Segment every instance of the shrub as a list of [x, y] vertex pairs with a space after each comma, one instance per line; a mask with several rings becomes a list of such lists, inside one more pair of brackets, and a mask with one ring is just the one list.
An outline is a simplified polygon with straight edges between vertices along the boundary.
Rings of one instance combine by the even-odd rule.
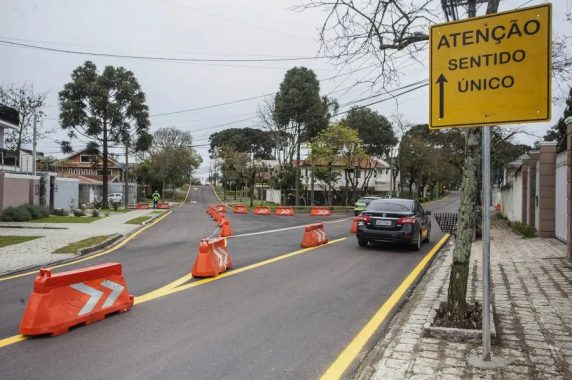
[[[32, 217], [32, 219], [36, 219], [49, 216], [50, 214], [49, 209], [46, 208], [38, 205], [26, 205], [25, 207], [26, 207], [28, 211]], [[20, 206], [20, 207], [24, 207], [24, 206]]]
[[74, 216], [79, 217], [86, 216], [85, 212], [83, 210], [79, 209], [75, 209], [73, 212]]
[[120, 205], [120, 203], [118, 202], [111, 202], [111, 205], [114, 211], [117, 211]]
[[93, 202], [93, 208], [98, 209], [99, 209], [103, 206], [102, 205], [101, 201], [97, 200]]
[[53, 214], [57, 216], [65, 216], [67, 215], [67, 211], [63, 208], [58, 208], [53, 210]]
[[0, 216], [0, 220], [4, 221], [8, 221], [21, 222], [32, 220], [32, 216], [26, 207], [9, 207], [4, 209]]
[[95, 217], [99, 217], [100, 214], [98, 210], [97, 209], [93, 209], [91, 213], [92, 216]]
[[524, 224], [520, 222], [512, 222], [510, 225], [514, 230], [518, 232], [526, 238], [535, 237], [537, 232], [535, 228], [535, 227]]

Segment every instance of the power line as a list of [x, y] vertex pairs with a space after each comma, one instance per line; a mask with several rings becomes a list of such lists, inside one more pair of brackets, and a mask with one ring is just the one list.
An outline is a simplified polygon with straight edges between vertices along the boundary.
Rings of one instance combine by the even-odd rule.
[[35, 49], [53, 52], [80, 55], [85, 55], [103, 57], [134, 59], [157, 61], [184, 62], [267, 62], [276, 62], [301, 61], [323, 59], [333, 59], [338, 57], [336, 56], [309, 57], [267, 58], [236, 58], [232, 59], [208, 58], [185, 58], [150, 56], [127, 55], [107, 53], [102, 53], [82, 51], [63, 49], [30, 44], [16, 42], [4, 40], [0, 40], [0, 43], [15, 46]]
[[261, 98], [272, 95], [275, 93], [268, 93], [252, 97], [235, 100], [217, 104], [206, 106], [187, 109], [176, 111], [161, 113], [153, 114], [149, 116], [153, 117], [157, 117], [171, 115], [184, 113], [202, 110], [214, 108], [237, 103], [244, 102], [250, 100]]

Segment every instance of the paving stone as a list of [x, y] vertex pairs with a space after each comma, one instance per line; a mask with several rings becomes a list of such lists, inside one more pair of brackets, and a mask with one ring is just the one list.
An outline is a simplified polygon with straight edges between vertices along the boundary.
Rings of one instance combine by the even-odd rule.
[[[34, 267], [42, 266], [77, 257], [75, 254], [55, 254], [51, 252], [70, 244], [94, 236], [120, 234], [127, 234], [137, 229], [140, 225], [124, 224], [129, 220], [141, 216], [148, 215], [152, 210], [134, 210], [126, 213], [114, 214], [91, 223], [61, 223], [51, 224], [0, 222], [0, 225], [10, 225], [19, 226], [23, 228], [0, 228], [0, 236], [14, 235], [21, 236], [43, 236], [42, 238], [0, 248], [0, 275]], [[31, 227], [55, 227], [67, 229], [40, 229]]]
[[[414, 307], [393, 339], [400, 343], [384, 352], [385, 358], [395, 358], [400, 349], [413, 347], [413, 351], [407, 362], [402, 378], [438, 378], [488, 379], [493, 378], [522, 379], [532, 378], [570, 378], [570, 371], [565, 374], [560, 371], [572, 369], [572, 270], [567, 257], [566, 246], [555, 239], [522, 239], [501, 223], [493, 222], [491, 252], [491, 270], [496, 319], [500, 333], [500, 341], [493, 347], [494, 355], [509, 360], [510, 364], [505, 368], [496, 370], [481, 370], [467, 366], [468, 355], [481, 355], [480, 345], [448, 342], [432, 338], [423, 338], [419, 322], [424, 321], [434, 307], [446, 299], [450, 265], [452, 261], [452, 245], [438, 256], [415, 292], [418, 306]], [[472, 282], [473, 272], [481, 276], [480, 256], [481, 242], [474, 242], [471, 257], [468, 296], [481, 300], [480, 282]], [[374, 379], [390, 378], [379, 375], [385, 373], [381, 367], [377, 369]], [[557, 366], [564, 365], [566, 369]]]
[[408, 360], [388, 359], [382, 363], [382, 367], [386, 367], [395, 369], [406, 368], [407, 368], [408, 364]]
[[422, 351], [419, 353], [421, 357], [425, 358], [438, 359], [439, 355], [439, 352], [435, 351]]

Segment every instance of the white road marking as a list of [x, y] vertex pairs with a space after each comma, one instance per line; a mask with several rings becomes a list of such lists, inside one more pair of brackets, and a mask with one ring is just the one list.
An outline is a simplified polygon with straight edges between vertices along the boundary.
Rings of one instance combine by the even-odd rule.
[[[307, 224], [304, 225], [296, 226], [277, 229], [265, 231], [254, 232], [252, 233], [241, 234], [228, 237], [229, 238], [233, 238], [252, 236], [271, 233], [279, 232], [289, 230], [297, 229], [306, 227]], [[343, 219], [331, 221], [322, 222], [325, 224], [330, 224], [344, 222], [354, 219], [352, 218], [345, 218], [347, 219]]]

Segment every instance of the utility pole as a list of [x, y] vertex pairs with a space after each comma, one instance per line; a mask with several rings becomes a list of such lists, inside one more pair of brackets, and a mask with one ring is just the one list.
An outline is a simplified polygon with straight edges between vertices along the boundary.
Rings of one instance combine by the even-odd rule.
[[32, 157], [33, 161], [32, 166], [32, 175], [36, 177], [36, 169], [37, 151], [36, 153], [37, 145], [37, 117], [36, 113], [34, 113], [33, 120], [33, 141], [32, 146], [33, 144]]
[[310, 206], [314, 206], [314, 191], [315, 177], [314, 173], [315, 169], [315, 165], [314, 162], [312, 162], [311, 167], [311, 189], [310, 202]]
[[123, 173], [124, 171], [124, 208], [127, 209], [129, 208], [129, 195], [128, 174], [128, 144], [125, 144], [125, 167]]

